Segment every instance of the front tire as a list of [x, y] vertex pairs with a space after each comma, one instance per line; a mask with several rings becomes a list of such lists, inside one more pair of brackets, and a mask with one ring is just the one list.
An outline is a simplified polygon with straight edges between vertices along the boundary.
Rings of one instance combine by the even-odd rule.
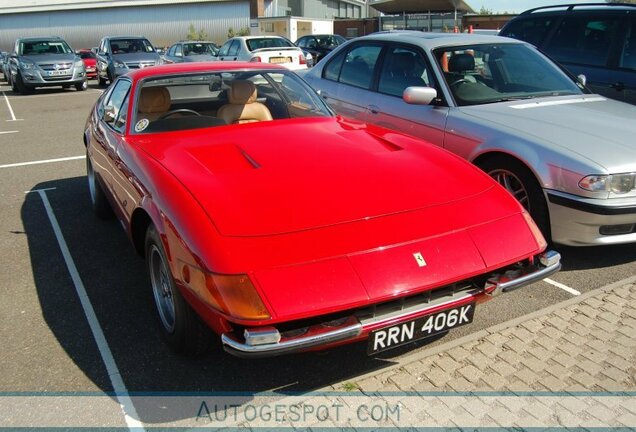
[[81, 82], [83, 83], [79, 83], [75, 85], [76, 90], [78, 91], [82, 91], [86, 90], [88, 85], [86, 80], [85, 80]]
[[92, 209], [98, 218], [103, 219], [110, 219], [113, 215], [112, 209], [98, 180], [97, 179], [90, 160], [88, 152], [86, 156], [87, 178]]
[[530, 214], [547, 241], [551, 240], [550, 218], [547, 203], [541, 187], [533, 173], [522, 163], [516, 159], [508, 156], [497, 155], [486, 160], [478, 165], [481, 169], [487, 173], [514, 196]]
[[163, 244], [155, 227], [151, 224], [146, 232], [145, 249], [146, 264], [149, 275], [154, 301], [157, 311], [159, 325], [162, 337], [174, 352], [191, 355], [198, 355], [207, 351], [211, 345], [212, 335], [210, 330], [187, 303], [180, 293], [172, 276]]
[[25, 95], [29, 95], [34, 93], [34, 89], [24, 84], [23, 78], [22, 78], [20, 73], [19, 72], [16, 76], [15, 82], [15, 86], [14, 90], [18, 91], [20, 94]]

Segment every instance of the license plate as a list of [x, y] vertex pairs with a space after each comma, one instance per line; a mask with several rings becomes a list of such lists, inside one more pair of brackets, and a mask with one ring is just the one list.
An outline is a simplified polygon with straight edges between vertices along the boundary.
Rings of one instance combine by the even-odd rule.
[[374, 354], [406, 344], [410, 342], [429, 337], [469, 323], [473, 321], [475, 309], [475, 303], [469, 304], [446, 310], [430, 315], [419, 318], [408, 322], [395, 325], [371, 332], [368, 341], [367, 354]]
[[285, 63], [289, 63], [292, 61], [291, 58], [292, 57], [271, 57], [270, 59], [270, 63], [278, 64]]
[[59, 76], [68, 75], [69, 73], [69, 71], [60, 70], [56, 70], [54, 71], [49, 71], [48, 74], [50, 76]]

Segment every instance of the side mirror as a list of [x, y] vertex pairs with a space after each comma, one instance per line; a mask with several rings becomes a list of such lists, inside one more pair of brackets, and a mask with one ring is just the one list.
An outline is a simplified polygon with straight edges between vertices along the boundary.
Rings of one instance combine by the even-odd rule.
[[111, 123], [115, 121], [116, 115], [117, 114], [114, 106], [110, 105], [107, 105], [104, 109], [103, 116], [102, 114], [102, 119], [107, 123]]
[[403, 95], [403, 99], [406, 103], [416, 105], [428, 105], [437, 97], [437, 93], [436, 89], [429, 87], [421, 87], [408, 87], [404, 90]]
[[581, 74], [577, 76], [577, 80], [581, 85], [586, 86], [586, 80], [587, 80], [585, 75], [583, 74]]

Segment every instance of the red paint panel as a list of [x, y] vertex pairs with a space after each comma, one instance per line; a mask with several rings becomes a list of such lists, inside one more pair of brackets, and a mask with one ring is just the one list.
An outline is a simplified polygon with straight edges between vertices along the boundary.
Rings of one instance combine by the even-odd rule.
[[368, 296], [355, 272], [346, 258], [340, 258], [313, 263], [255, 272], [255, 277], [262, 291], [279, 318], [293, 319], [297, 317], [331, 312], [342, 309], [349, 305], [360, 304], [368, 300]]
[[[363, 254], [350, 256], [350, 260], [360, 277], [370, 297], [374, 299], [383, 299], [413, 291], [420, 291], [426, 288], [438, 287], [447, 283], [465, 278], [468, 274], [474, 274], [483, 271], [484, 264], [476, 247], [466, 232], [460, 231], [443, 236]], [[420, 253], [426, 264], [420, 267], [414, 254]]]

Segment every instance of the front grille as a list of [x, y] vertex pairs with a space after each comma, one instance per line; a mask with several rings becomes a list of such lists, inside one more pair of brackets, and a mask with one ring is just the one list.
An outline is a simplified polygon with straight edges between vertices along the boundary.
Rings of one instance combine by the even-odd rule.
[[146, 67], [153, 66], [155, 65], [154, 61], [150, 62], [129, 62], [125, 63], [128, 68], [131, 69], [137, 69]]
[[387, 320], [398, 316], [405, 315], [446, 303], [452, 302], [471, 295], [475, 295], [483, 291], [483, 287], [479, 288], [475, 284], [468, 281], [463, 281], [438, 288], [407, 296], [391, 301], [380, 303], [363, 308], [356, 311], [355, 315], [363, 325], [369, 324], [374, 322]]
[[46, 64], [39, 64], [39, 67], [43, 70], [47, 71], [64, 70], [70, 70], [73, 64], [71, 63], [48, 63]]

